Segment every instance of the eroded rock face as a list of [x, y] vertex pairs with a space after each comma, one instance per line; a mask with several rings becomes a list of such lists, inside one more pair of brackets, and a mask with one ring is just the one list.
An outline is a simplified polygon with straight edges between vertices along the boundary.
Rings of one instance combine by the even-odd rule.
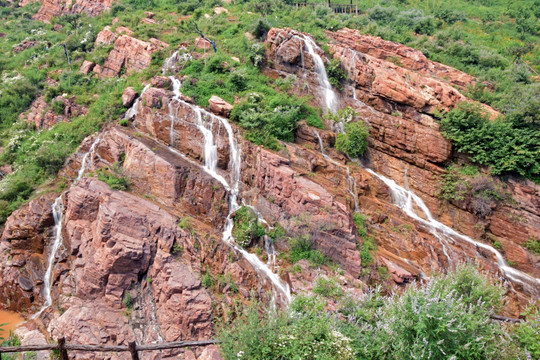
[[34, 17], [34, 19], [46, 22], [50, 22], [51, 18], [67, 14], [85, 13], [91, 16], [99, 15], [102, 11], [111, 7], [113, 0], [43, 0], [42, 6]]
[[20, 119], [25, 119], [28, 124], [33, 124], [37, 130], [38, 129], [48, 128], [59, 122], [67, 122], [73, 117], [83, 115], [87, 113], [87, 108], [79, 105], [75, 102], [76, 97], [67, 98], [62, 96], [58, 96], [51, 102], [56, 102], [60, 104], [62, 112], [58, 113], [52, 110], [46, 101], [44, 96], [39, 96], [32, 104], [29, 111], [20, 115]]
[[367, 35], [362, 35], [356, 30], [346, 28], [333, 32], [327, 32], [327, 35], [334, 41], [358, 52], [366, 54], [378, 59], [384, 60], [396, 63], [403, 67], [423, 74], [427, 76], [443, 79], [454, 85], [464, 89], [470, 85], [475, 83], [476, 79], [470, 75], [449, 66], [428, 60], [422, 52], [395, 42], [384, 40], [378, 37]]
[[127, 35], [121, 35], [114, 43], [114, 48], [110, 53], [104, 64], [101, 72], [102, 76], [112, 77], [120, 75], [124, 71], [129, 74], [133, 72], [137, 72], [142, 70], [150, 65], [152, 59], [152, 55], [155, 51], [168, 46], [168, 45], [156, 39], [152, 39], [148, 42], [137, 39]]

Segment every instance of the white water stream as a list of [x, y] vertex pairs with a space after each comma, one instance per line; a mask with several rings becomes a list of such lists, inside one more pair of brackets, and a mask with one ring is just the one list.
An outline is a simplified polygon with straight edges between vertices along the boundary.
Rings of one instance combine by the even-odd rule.
[[317, 137], [320, 149], [320, 151], [324, 158], [341, 168], [345, 168], [347, 176], [347, 185], [349, 194], [352, 196], [354, 203], [354, 210], [356, 213], [359, 209], [357, 191], [357, 184], [355, 179], [351, 176], [349, 167], [338, 162], [334, 160], [329, 156], [325, 152], [323, 142], [318, 131], [317, 130], [313, 130], [314, 135]]
[[151, 85], [147, 84], [143, 89], [140, 95], [134, 102], [131, 107], [127, 110], [125, 114], [124, 119], [128, 119], [128, 120], [134, 117], [138, 114], [138, 105], [142, 97], [145, 92]]
[[[197, 117], [197, 121], [196, 125], [203, 136], [204, 170], [215, 179], [221, 183], [229, 192], [229, 212], [227, 216], [222, 236], [222, 240], [230, 246], [245, 259], [250, 263], [255, 271], [269, 280], [272, 285], [274, 293], [277, 293], [280, 301], [285, 304], [289, 303], [291, 299], [291, 293], [288, 285], [280, 279], [278, 275], [271, 270], [268, 265], [261, 261], [256, 254], [251, 254], [236, 244], [232, 233], [234, 225], [233, 215], [240, 207], [238, 200], [241, 164], [241, 154], [232, 128], [230, 124], [226, 119], [210, 113], [205, 110], [181, 100], [181, 82], [173, 76], [169, 77], [173, 83], [174, 100], [192, 109], [195, 113]], [[218, 155], [217, 157], [217, 145], [214, 138], [213, 127], [216, 122], [223, 126], [227, 134], [230, 148], [229, 169], [229, 182], [217, 172]], [[174, 138], [173, 134], [174, 129], [171, 125], [171, 131], [170, 138]], [[269, 258], [275, 259], [275, 254], [269, 253]], [[170, 116], [174, 116], [172, 111], [169, 109]]]
[[[51, 291], [53, 279], [52, 278], [56, 257], [59, 249], [63, 241], [62, 235], [63, 225], [62, 223], [64, 206], [63, 201], [63, 193], [56, 198], [52, 206], [52, 211], [54, 222], [54, 226], [53, 230], [54, 234], [54, 240], [48, 256], [47, 267], [43, 280], [43, 290], [45, 297], [45, 302], [37, 313], [32, 316], [32, 320], [39, 317], [45, 309], [52, 305], [52, 298]], [[101, 136], [97, 136], [87, 152], [83, 157], [78, 174], [73, 184], [77, 183], [83, 175], [88, 166], [91, 161], [97, 145], [101, 140]]]
[[[499, 269], [505, 278], [513, 282], [521, 284], [525, 288], [532, 294], [539, 294], [540, 279], [535, 278], [508, 265], [499, 251], [489, 245], [476, 241], [471, 238], [460, 233], [434, 219], [431, 213], [421, 198], [412, 192], [398, 185], [394, 181], [366, 168], [366, 170], [384, 182], [389, 188], [392, 194], [394, 205], [400, 208], [410, 217], [426, 225], [430, 231], [440, 242], [442, 246], [443, 252], [447, 259], [449, 266], [453, 263], [447, 248], [450, 242], [459, 241], [474, 245], [478, 249], [482, 249], [491, 253], [495, 258]], [[316, 71], [319, 79], [320, 85], [325, 91], [327, 107], [337, 98], [328, 80], [322, 59], [314, 52], [313, 47], [314, 41], [310, 38], [304, 35], [303, 39], [307, 49], [314, 59]], [[318, 133], [316, 132], [323, 155], [328, 159], [330, 158], [324, 153], [322, 141]], [[425, 218], [418, 215], [414, 210], [413, 201], [415, 206], [419, 208], [423, 214]], [[354, 65], [349, 63], [349, 76]], [[353, 87], [354, 99], [358, 101], [355, 92]], [[372, 112], [372, 108], [362, 103], [365, 106]], [[356, 62], [356, 56], [353, 56], [352, 62]], [[327, 95], [331, 92], [333, 95]]]
[[318, 81], [323, 92], [323, 96], [325, 101], [326, 106], [326, 110], [336, 114], [338, 105], [338, 99], [328, 79], [325, 66], [323, 61], [321, 57], [315, 50], [316, 49], [322, 51], [318, 45], [307, 35], [303, 35], [300, 39], [304, 42], [305, 48], [308, 52], [312, 58], [314, 63], [314, 69], [317, 76]]
[[[540, 279], [535, 278], [508, 265], [499, 251], [489, 245], [474, 240], [469, 237], [459, 233], [458, 232], [434, 219], [432, 215], [422, 199], [412, 192], [398, 185], [394, 181], [379, 174], [366, 167], [367, 171], [382, 181], [387, 185], [391, 192], [394, 204], [401, 209], [411, 218], [426, 225], [432, 234], [440, 240], [460, 241], [474, 245], [478, 249], [482, 249], [491, 253], [496, 259], [497, 265], [503, 276], [512, 281], [521, 284], [534, 294], [538, 292], [538, 288], [540, 285]], [[425, 218], [418, 215], [415, 211], [412, 203], [421, 210]], [[449, 261], [451, 260], [443, 244], [443, 250]]]

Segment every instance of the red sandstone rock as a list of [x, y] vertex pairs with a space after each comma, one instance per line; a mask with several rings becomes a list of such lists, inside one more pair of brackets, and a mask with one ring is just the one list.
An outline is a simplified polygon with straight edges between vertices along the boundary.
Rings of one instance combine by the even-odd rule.
[[96, 65], [96, 64], [90, 61], [86, 60], [85, 60], [81, 66], [79, 72], [84, 74], [86, 75], [91, 72]]
[[448, 66], [428, 60], [422, 52], [395, 42], [387, 41], [380, 38], [368, 35], [362, 35], [356, 30], [345, 28], [334, 32], [327, 32], [331, 39], [354, 50], [374, 57], [379, 59], [393, 62], [402, 67], [419, 72], [427, 76], [435, 77], [447, 81], [464, 89], [475, 82], [475, 78], [470, 75]]
[[212, 112], [218, 115], [228, 117], [233, 107], [233, 106], [222, 99], [220, 97], [213, 95], [209, 100], [209, 107]]
[[128, 74], [134, 72], [140, 71], [150, 65], [153, 53], [161, 48], [158, 46], [165, 46], [163, 42], [158, 44], [156, 41], [147, 42], [125, 35], [121, 35], [115, 42], [114, 49], [110, 52], [108, 57], [104, 64], [102, 72], [102, 76], [112, 77], [120, 75], [124, 68]]
[[95, 43], [96, 46], [101, 45], [108, 45], [113, 44], [117, 37], [115, 33], [111, 31], [111, 27], [110, 26], [106, 26], [103, 30], [99, 32], [96, 38]]
[[73, 117], [85, 114], [87, 113], [87, 109], [75, 103], [75, 97], [66, 98], [59, 96], [52, 100], [63, 104], [64, 110], [62, 114], [58, 114], [51, 110], [45, 100], [44, 96], [41, 96], [34, 101], [31, 106], [29, 111], [20, 115], [18, 118], [25, 119], [28, 124], [34, 124], [37, 129], [48, 128], [59, 122], [64, 122], [68, 121]]
[[164, 76], [156, 76], [151, 79], [151, 82], [152, 86], [159, 88], [166, 89], [170, 89], [171, 87], [171, 81], [168, 77]]
[[160, 109], [164, 108], [167, 102], [168, 98], [168, 94], [167, 90], [151, 87], [146, 90], [142, 96], [143, 105], [148, 106], [152, 108]]
[[43, 3], [37, 14], [34, 15], [34, 19], [49, 23], [52, 17], [57, 17], [61, 15], [70, 14], [85, 13], [91, 16], [95, 16], [99, 14], [104, 10], [110, 8], [113, 0], [73, 0], [75, 2], [63, 0], [43, 0]]
[[127, 108], [131, 107], [133, 103], [138, 96], [138, 94], [134, 89], [133, 87], [130, 87], [126, 88], [122, 95], [122, 102], [123, 106]]
[[212, 48], [212, 44], [208, 41], [204, 39], [200, 38], [198, 38], [195, 40], [195, 44], [198, 49], [210, 49]]
[[214, 13], [218, 15], [222, 13], [229, 13], [229, 12], [226, 8], [222, 7], [217, 7], [214, 9]]
[[24, 40], [22, 43], [14, 47], [13, 50], [14, 53], [18, 53], [23, 51], [31, 47], [35, 47], [33, 46], [37, 45], [37, 41]]
[[201, 354], [198, 358], [197, 360], [222, 360], [218, 347], [216, 345], [213, 345], [205, 347]]

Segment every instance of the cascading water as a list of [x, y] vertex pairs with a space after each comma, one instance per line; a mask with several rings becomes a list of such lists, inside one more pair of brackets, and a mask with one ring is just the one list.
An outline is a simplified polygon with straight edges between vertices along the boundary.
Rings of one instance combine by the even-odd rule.
[[359, 209], [357, 193], [357, 189], [356, 180], [351, 176], [349, 167], [345, 166], [334, 160], [329, 156], [325, 153], [322, 139], [318, 131], [313, 130], [315, 136], [317, 137], [320, 149], [320, 151], [324, 158], [336, 165], [340, 167], [346, 167], [347, 178], [348, 192], [352, 196], [354, 203], [354, 210], [356, 213]]
[[[232, 127], [226, 119], [215, 115], [180, 99], [181, 95], [180, 91], [181, 85], [179, 80], [171, 76], [170, 78], [173, 83], [174, 100], [188, 107], [194, 111], [197, 117], [197, 126], [203, 137], [204, 149], [203, 147], [204, 163], [203, 170], [224, 185], [229, 192], [229, 212], [227, 216], [222, 236], [222, 240], [230, 246], [252, 265], [255, 271], [269, 280], [273, 287], [274, 292], [280, 293], [280, 300], [285, 304], [289, 304], [291, 297], [289, 286], [285, 283], [264, 263], [255, 254], [251, 254], [236, 244], [232, 232], [234, 226], [233, 215], [240, 208], [238, 200], [240, 176], [241, 156]], [[217, 146], [214, 140], [213, 127], [216, 122], [222, 125], [227, 133], [230, 148], [229, 169], [230, 182], [227, 182], [224, 177], [217, 173]]]
[[[54, 222], [53, 232], [55, 237], [48, 257], [46, 270], [43, 281], [44, 287], [43, 289], [45, 297], [45, 301], [41, 308], [32, 318], [35, 319], [39, 317], [45, 309], [52, 305], [52, 297], [51, 293], [52, 281], [52, 275], [54, 268], [57, 253], [63, 241], [62, 234], [63, 226], [62, 222], [63, 216], [63, 210], [64, 206], [62, 197], [63, 193], [58, 197], [56, 198], [52, 206], [52, 211]], [[88, 165], [91, 161], [97, 145], [101, 140], [101, 136], [97, 136], [93, 143], [91, 145], [88, 152], [83, 157], [78, 174], [73, 184], [77, 183], [83, 175]]]
[[[406, 213], [410, 217], [426, 225], [431, 232], [439, 239], [445, 239], [465, 242], [473, 245], [478, 249], [486, 250], [495, 256], [499, 270], [509, 280], [520, 284], [534, 295], [539, 293], [540, 280], [509, 266], [504, 259], [500, 252], [488, 245], [474, 240], [469, 237], [459, 233], [447, 226], [434, 219], [432, 215], [422, 199], [412, 192], [398, 185], [392, 180], [385, 177], [366, 167], [367, 171], [382, 181], [387, 185], [391, 192], [394, 204]], [[416, 213], [413, 206], [413, 200], [415, 205], [420, 209], [425, 217], [425, 219]], [[450, 258], [447, 253], [445, 254], [450, 262]]]
[[321, 88], [323, 89], [323, 95], [325, 102], [326, 106], [326, 110], [332, 113], [337, 113], [338, 102], [337, 97], [328, 79], [325, 66], [323, 61], [321, 57], [315, 50], [315, 48], [322, 51], [314, 41], [308, 35], [303, 35], [300, 39], [304, 42], [305, 48], [308, 52], [312, 58], [314, 63], [314, 69]]
[[125, 114], [124, 119], [128, 119], [128, 120], [134, 117], [138, 114], [138, 105], [142, 97], [145, 92], [150, 86], [150, 84], [147, 84], [143, 89], [140, 95], [134, 102], [131, 107], [131, 108], [128, 109]]

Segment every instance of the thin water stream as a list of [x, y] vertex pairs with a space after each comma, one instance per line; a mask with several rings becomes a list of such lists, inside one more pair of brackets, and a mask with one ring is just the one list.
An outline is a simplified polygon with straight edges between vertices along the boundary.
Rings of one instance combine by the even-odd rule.
[[[244, 249], [237, 245], [232, 234], [234, 224], [233, 215], [240, 207], [238, 202], [240, 175], [241, 157], [240, 151], [232, 128], [229, 122], [224, 118], [215, 115], [197, 106], [193, 105], [181, 100], [181, 82], [172, 75], [170, 78], [173, 84], [174, 100], [177, 102], [190, 108], [194, 111], [197, 117], [197, 121], [196, 125], [203, 136], [204, 170], [215, 179], [221, 183], [229, 192], [229, 212], [227, 216], [222, 236], [222, 240], [230, 246], [245, 259], [249, 262], [255, 271], [265, 278], [269, 280], [272, 285], [274, 292], [278, 293], [279, 300], [285, 304], [289, 304], [291, 297], [289, 286], [280, 279], [278, 275], [271, 270], [268, 265], [261, 261], [257, 255], [249, 253]], [[213, 128], [215, 123], [219, 123], [226, 131], [230, 148], [229, 169], [229, 182], [217, 172], [217, 165], [218, 161], [217, 148], [213, 132]], [[171, 127], [171, 131], [170, 138], [174, 138], [173, 130], [175, 128]], [[269, 258], [275, 258], [274, 254], [268, 254]], [[171, 110], [168, 111], [173, 114]]]

